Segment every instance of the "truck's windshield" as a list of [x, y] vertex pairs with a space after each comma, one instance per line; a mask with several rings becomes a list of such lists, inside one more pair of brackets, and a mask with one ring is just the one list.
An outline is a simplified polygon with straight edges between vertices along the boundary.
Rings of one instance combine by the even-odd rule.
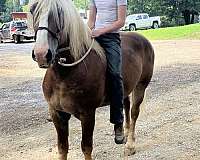
[[27, 28], [27, 24], [24, 22], [14, 22], [12, 26], [16, 28]]

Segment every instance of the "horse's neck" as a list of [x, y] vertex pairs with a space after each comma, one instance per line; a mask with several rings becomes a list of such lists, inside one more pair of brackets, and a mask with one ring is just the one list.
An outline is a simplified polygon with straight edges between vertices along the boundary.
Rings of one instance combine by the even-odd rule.
[[[94, 68], [99, 65], [100, 65], [99, 68], [106, 68], [106, 60], [105, 56], [100, 57], [100, 56], [96, 54], [94, 50], [91, 50], [90, 52], [85, 59], [78, 64], [72, 67], [64, 67], [57, 63], [57, 62], [53, 64], [52, 68], [56, 75], [60, 77], [62, 79], [66, 79], [68, 77], [73, 76], [77, 74], [89, 74], [87, 73], [96, 69]], [[74, 62], [74, 58], [69, 54], [71, 53], [62, 53], [64, 54], [59, 56], [62, 57], [64, 56], [67, 60], [66, 64], [67, 63], [72, 63]], [[97, 71], [99, 69], [97, 68], [96, 68]], [[87, 52], [87, 51], [88, 50], [84, 51]]]

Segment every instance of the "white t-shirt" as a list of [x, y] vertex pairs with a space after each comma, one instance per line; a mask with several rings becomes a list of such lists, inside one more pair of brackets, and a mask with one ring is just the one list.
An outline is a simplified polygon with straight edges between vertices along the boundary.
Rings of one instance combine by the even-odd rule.
[[[91, 5], [96, 7], [97, 11], [95, 26], [95, 29], [103, 28], [113, 23], [113, 22], [117, 21], [118, 17], [117, 18], [118, 12], [118, 6], [126, 6], [127, 4], [127, 0], [91, 0]], [[112, 33], [116, 33], [120, 31], [119, 30], [117, 30]]]

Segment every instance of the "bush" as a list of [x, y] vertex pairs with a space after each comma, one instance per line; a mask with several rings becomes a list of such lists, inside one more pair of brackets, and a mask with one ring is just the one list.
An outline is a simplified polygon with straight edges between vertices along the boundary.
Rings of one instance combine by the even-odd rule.
[[165, 27], [163, 28], [167, 27], [171, 27], [176, 25], [174, 21], [172, 21], [169, 17], [165, 16], [161, 16], [161, 27]]
[[2, 21], [0, 22], [8, 22], [12, 20], [12, 18], [10, 14], [4, 14], [4, 16], [2, 16]]
[[183, 16], [182, 18], [181, 16], [176, 18], [177, 19], [173, 18], [172, 19], [166, 16], [161, 16], [161, 27], [168, 27], [181, 26], [185, 24]]

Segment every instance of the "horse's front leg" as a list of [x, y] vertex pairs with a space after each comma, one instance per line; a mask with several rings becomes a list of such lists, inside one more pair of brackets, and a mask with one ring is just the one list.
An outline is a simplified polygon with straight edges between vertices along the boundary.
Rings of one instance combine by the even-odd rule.
[[69, 131], [68, 126], [68, 122], [71, 116], [70, 114], [63, 112], [54, 110], [50, 110], [50, 114], [56, 129], [57, 130], [58, 146], [59, 160], [67, 160], [68, 148], [69, 148], [68, 141]]
[[85, 160], [92, 160], [92, 156], [93, 142], [93, 133], [95, 122], [95, 110], [90, 111], [80, 114], [80, 118], [82, 127], [82, 140], [81, 145], [83, 153], [85, 157]]

